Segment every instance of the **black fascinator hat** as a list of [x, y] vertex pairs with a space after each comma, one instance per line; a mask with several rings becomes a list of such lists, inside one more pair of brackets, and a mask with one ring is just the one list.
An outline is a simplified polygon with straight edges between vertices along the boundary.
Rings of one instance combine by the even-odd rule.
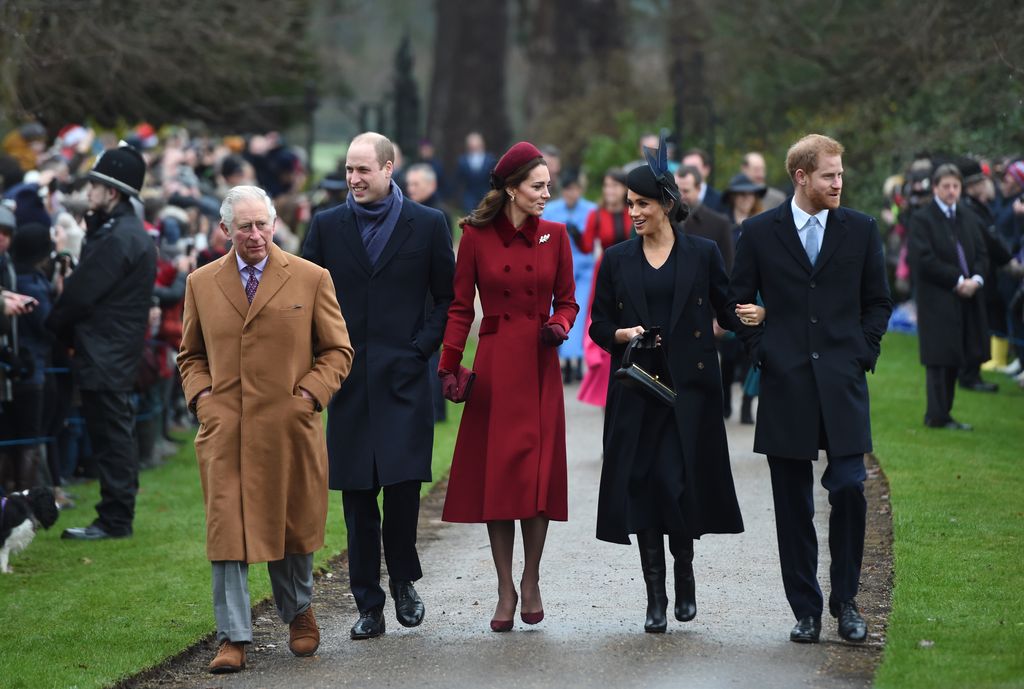
[[674, 222], [681, 222], [687, 218], [689, 213], [688, 206], [681, 200], [679, 190], [672, 173], [668, 168], [667, 159], [667, 149], [664, 133], [661, 133], [658, 149], [643, 148], [644, 156], [647, 164], [632, 169], [627, 175], [626, 186], [637, 194], [659, 200], [662, 204], [674, 203], [669, 218]]

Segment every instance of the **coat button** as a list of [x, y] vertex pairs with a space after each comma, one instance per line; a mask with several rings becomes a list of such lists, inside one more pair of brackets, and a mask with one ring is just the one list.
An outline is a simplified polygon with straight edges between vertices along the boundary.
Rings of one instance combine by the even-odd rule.
[[534, 291], [532, 288], [528, 288], [526, 291], [527, 295], [532, 296], [534, 295]]
[[511, 268], [511, 266], [506, 264], [504, 267], [504, 272], [510, 272]]
[[698, 306], [702, 305], [703, 301], [702, 297], [698, 297], [696, 301]]
[[623, 304], [622, 302], [618, 302], [617, 307], [620, 310], [624, 309], [623, 308]]
[[694, 337], [696, 338], [700, 338], [702, 334], [700, 330], [695, 330], [694, 333]]
[[809, 285], [810, 287], [810, 288], [814, 289], [816, 286], [816, 282], [812, 280]]
[[818, 319], [816, 316], [812, 316], [809, 321], [813, 324], [817, 324], [818, 323]]
[[534, 313], [533, 312], [529, 312], [527, 313], [527, 317], [529, 320], [533, 320], [535, 317]]
[[509, 289], [505, 289], [503, 292], [504, 296], [506, 297], [510, 297], [511, 295], [511, 290]]
[[510, 314], [506, 312], [506, 313], [503, 314], [503, 319], [506, 320], [510, 320]]
[[819, 359], [819, 355], [817, 352], [813, 352], [811, 355], [812, 359], [817, 360]]
[[703, 362], [698, 362], [697, 364], [697, 368], [700, 370], [704, 370], [704, 366]]
[[525, 266], [526, 271], [528, 272], [532, 272], [533, 270], [533, 266], [528, 264], [528, 265]]

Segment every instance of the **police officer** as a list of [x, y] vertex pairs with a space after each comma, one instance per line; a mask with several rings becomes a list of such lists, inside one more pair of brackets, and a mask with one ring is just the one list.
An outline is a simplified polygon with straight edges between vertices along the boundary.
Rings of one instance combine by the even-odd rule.
[[156, 249], [131, 204], [143, 185], [146, 166], [141, 154], [127, 145], [104, 152], [87, 175], [89, 209], [86, 238], [78, 267], [65, 279], [63, 291], [54, 306], [47, 323], [63, 344], [74, 349], [73, 370], [81, 394], [83, 414], [95, 457], [101, 489], [96, 519], [90, 526], [66, 529], [61, 536], [66, 539], [91, 540], [131, 536], [138, 482], [138, 465], [133, 436], [133, 411], [130, 399], [143, 349], [156, 270]]

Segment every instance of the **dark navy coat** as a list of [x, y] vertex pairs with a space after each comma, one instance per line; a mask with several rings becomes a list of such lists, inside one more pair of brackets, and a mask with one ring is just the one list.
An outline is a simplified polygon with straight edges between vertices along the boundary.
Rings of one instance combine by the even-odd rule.
[[[330, 270], [355, 354], [350, 374], [329, 405], [327, 438], [331, 489], [358, 490], [408, 481], [430, 481], [434, 421], [428, 376], [435, 375], [426, 362], [440, 345], [453, 292], [454, 256], [446, 216], [406, 198], [392, 235], [375, 265], [371, 266], [354, 216], [347, 204], [324, 211], [313, 217], [301, 256]], [[425, 309], [428, 294], [434, 299], [430, 309]]]
[[880, 236], [875, 219], [844, 207], [829, 211], [823, 241], [815, 266], [811, 266], [794, 224], [790, 201], [743, 222], [731, 280], [731, 303], [753, 303], [759, 292], [767, 311], [765, 323], [755, 329], [741, 326], [739, 331], [762, 375], [754, 451], [772, 456], [802, 459], [816, 458], [821, 445], [820, 422], [824, 425], [830, 453], [839, 457], [872, 451], [868, 388], [865, 373], [874, 369], [892, 308]]

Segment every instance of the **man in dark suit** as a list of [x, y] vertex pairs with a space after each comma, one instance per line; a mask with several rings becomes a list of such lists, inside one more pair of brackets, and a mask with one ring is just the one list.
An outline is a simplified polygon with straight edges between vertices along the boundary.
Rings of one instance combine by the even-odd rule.
[[721, 192], [711, 187], [709, 182], [711, 171], [711, 159], [707, 152], [698, 148], [692, 148], [685, 153], [681, 162], [683, 166], [695, 167], [700, 171], [702, 178], [699, 190], [699, 198], [702, 204], [715, 212], [724, 214], [728, 211], [722, 201]]
[[689, 215], [681, 227], [685, 233], [699, 236], [712, 240], [717, 244], [727, 271], [731, 271], [734, 257], [734, 249], [729, 218], [710, 209], [700, 201], [700, 189], [703, 182], [703, 175], [696, 167], [682, 165], [675, 171], [675, 180], [679, 188], [681, 200], [689, 206]]
[[490, 189], [490, 174], [497, 162], [496, 156], [486, 151], [484, 139], [478, 132], [471, 132], [466, 139], [466, 152], [459, 157], [456, 174], [456, 183], [460, 189], [462, 206], [465, 213], [470, 213]]
[[978, 217], [959, 202], [962, 185], [961, 173], [955, 165], [945, 164], [936, 168], [932, 178], [934, 200], [912, 216], [908, 244], [908, 260], [915, 289], [918, 317], [920, 361], [926, 368], [927, 407], [924, 420], [925, 426], [970, 431], [972, 426], [957, 421], [950, 415], [959, 367], [978, 365], [989, 358], [989, 341], [983, 287], [989, 256], [981, 233], [986, 231]]
[[762, 326], [739, 331], [761, 371], [761, 403], [753, 450], [768, 455], [784, 587], [797, 623], [789, 635], [792, 642], [817, 643], [824, 600], [816, 575], [818, 554], [814, 523], [812, 462], [824, 448], [829, 461], [821, 482], [830, 494], [829, 545], [831, 555], [829, 612], [838, 619], [839, 636], [850, 641], [864, 641], [868, 629], [855, 604], [861, 567], [866, 517], [864, 453], [872, 451], [868, 391], [865, 373], [874, 369], [892, 308], [879, 233], [874, 218], [839, 206], [843, 182], [842, 145], [826, 136], [810, 134], [791, 146], [786, 166], [796, 190], [789, 202], [744, 222], [732, 276], [731, 302], [750, 303], [759, 291], [768, 313]]
[[[355, 352], [351, 374], [329, 405], [327, 442], [330, 467], [330, 488], [342, 490], [348, 541], [350, 584], [361, 616], [350, 632], [353, 639], [371, 638], [384, 633], [383, 605], [386, 597], [379, 583], [382, 525], [376, 497], [384, 489], [383, 546], [398, 622], [409, 627], [421, 624], [425, 608], [412, 584], [423, 576], [415, 546], [421, 482], [430, 481], [433, 428], [428, 359], [440, 345], [453, 292], [454, 254], [445, 215], [405, 198], [392, 179], [395, 149], [388, 139], [377, 133], [363, 133], [352, 140], [346, 156], [346, 175], [350, 192], [346, 204], [317, 215], [311, 222], [302, 256], [330, 270]], [[428, 293], [434, 304], [425, 312]]]

